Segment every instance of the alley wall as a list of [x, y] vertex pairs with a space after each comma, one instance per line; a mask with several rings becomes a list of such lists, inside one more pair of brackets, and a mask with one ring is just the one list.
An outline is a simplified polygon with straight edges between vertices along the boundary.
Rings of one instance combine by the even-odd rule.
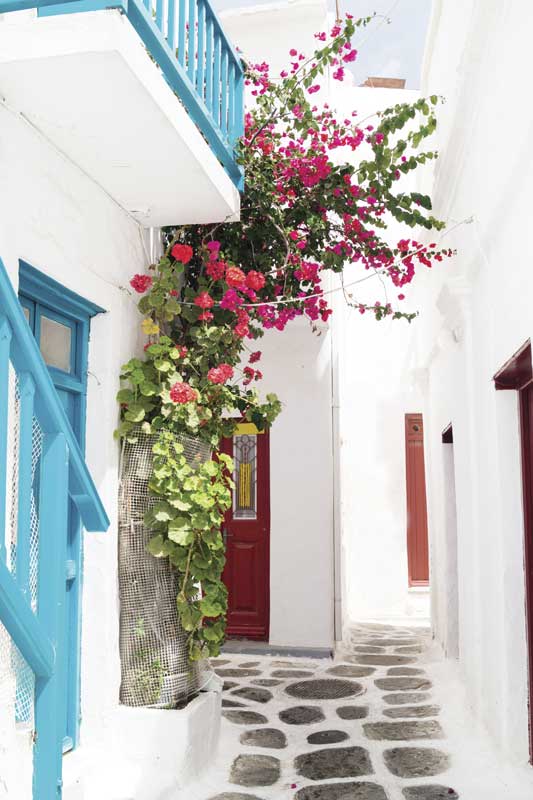
[[[533, 67], [533, 55], [526, 35], [533, 22], [533, 12], [527, 3], [436, 2], [426, 57], [423, 91], [446, 96], [436, 143], [441, 152], [433, 190], [436, 214], [453, 226], [469, 218], [446, 238], [446, 245], [457, 248], [457, 257], [417, 287], [424, 316], [417, 332], [421, 368], [427, 371], [425, 402], [427, 413], [426, 444], [432, 550], [433, 616], [436, 637], [448, 653], [458, 655], [469, 700], [476, 715], [511, 760], [528, 762], [527, 682], [528, 678], [525, 624], [524, 560], [518, 401], [516, 391], [495, 392], [493, 376], [532, 335], [533, 277], [527, 238], [530, 226], [533, 165], [530, 155], [531, 107], [523, 102]], [[442, 443], [442, 430], [453, 424], [453, 447]]]

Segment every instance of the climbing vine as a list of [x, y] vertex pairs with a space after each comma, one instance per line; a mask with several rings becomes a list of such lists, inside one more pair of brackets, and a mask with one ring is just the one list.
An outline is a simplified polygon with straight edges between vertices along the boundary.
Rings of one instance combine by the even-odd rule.
[[[153, 534], [148, 550], [156, 557], [167, 557], [180, 575], [178, 613], [189, 638], [190, 659], [218, 654], [224, 635], [227, 592], [221, 578], [225, 555], [220, 528], [232, 498], [232, 460], [219, 452], [221, 437], [232, 435], [239, 420], [253, 422], [260, 431], [270, 426], [282, 409], [276, 394], [259, 394], [261, 351], [256, 346], [266, 329], [282, 330], [297, 317], [326, 322], [331, 312], [322, 282], [327, 271], [342, 273], [345, 297], [360, 313], [411, 321], [416, 314], [402, 310], [405, 288], [411, 282], [419, 265], [429, 267], [452, 253], [433, 244], [423, 245], [407, 234], [394, 244], [386, 234], [391, 217], [409, 229], [443, 230], [444, 224], [432, 216], [429, 196], [403, 190], [401, 178], [436, 157], [434, 150], [420, 147], [436, 128], [436, 96], [394, 106], [360, 122], [355, 111], [348, 118], [338, 119], [329, 104], [317, 102], [328, 78], [342, 82], [357, 54], [351, 42], [357, 28], [368, 24], [372, 18], [355, 21], [348, 14], [344, 23], [316, 36], [318, 45], [310, 59], [293, 48], [287, 69], [272, 80], [267, 64], [246, 65], [246, 83], [253, 102], [245, 118], [245, 132], [238, 153], [246, 175], [239, 222], [207, 226], [192, 225], [166, 232], [164, 255], [143, 274], [134, 276], [130, 286], [141, 296], [138, 304], [147, 341], [142, 358], [132, 358], [122, 369], [118, 400], [122, 406], [118, 436], [134, 438], [138, 431], [155, 435], [153, 473], [149, 488], [158, 500], [145, 519]], [[196, 464], [186, 459], [180, 439], [185, 434], [205, 441], [215, 452], [214, 460]], [[377, 277], [380, 295], [372, 304], [358, 300], [353, 286], [369, 277]]]

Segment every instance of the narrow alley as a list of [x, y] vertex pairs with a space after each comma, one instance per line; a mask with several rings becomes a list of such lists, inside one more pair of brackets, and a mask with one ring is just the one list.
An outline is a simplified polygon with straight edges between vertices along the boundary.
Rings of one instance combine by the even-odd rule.
[[470, 724], [458, 678], [453, 675], [451, 664], [440, 658], [427, 627], [412, 628], [375, 624], [363, 624], [351, 629], [349, 641], [338, 650], [334, 660], [229, 654], [211, 662], [224, 682], [221, 746], [216, 764], [202, 781], [187, 790], [188, 800], [367, 800], [523, 800], [533, 795], [533, 779], [526, 768], [499, 765], [486, 735]]

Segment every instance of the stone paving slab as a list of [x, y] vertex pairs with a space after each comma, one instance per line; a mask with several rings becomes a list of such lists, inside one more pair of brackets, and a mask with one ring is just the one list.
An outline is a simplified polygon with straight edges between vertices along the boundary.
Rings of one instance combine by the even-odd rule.
[[387, 796], [383, 788], [378, 784], [367, 782], [341, 782], [343, 783], [328, 784], [317, 786], [304, 787], [295, 794], [295, 800], [388, 800]]
[[385, 703], [392, 705], [423, 703], [430, 699], [431, 695], [426, 693], [403, 692], [405, 693], [395, 693], [384, 695], [382, 698]]
[[413, 778], [438, 775], [448, 769], [450, 761], [449, 757], [445, 752], [433, 748], [400, 747], [384, 751], [383, 756], [386, 765], [393, 775], [404, 778]]
[[425, 786], [407, 787], [403, 789], [403, 795], [406, 800], [458, 800], [459, 796], [453, 788], [440, 785], [423, 785]]
[[274, 749], [282, 749], [287, 747], [287, 738], [284, 732], [278, 729], [272, 728], [261, 728], [243, 732], [240, 737], [240, 743], [249, 746], [260, 747]]
[[440, 712], [440, 707], [435, 705], [422, 705], [418, 706], [400, 706], [384, 709], [383, 714], [389, 718], [393, 718], [416, 717], [420, 718], [437, 716]]
[[308, 743], [315, 745], [321, 745], [337, 743], [344, 741], [349, 738], [349, 734], [347, 732], [338, 730], [326, 730], [324, 731], [318, 731], [309, 735], [307, 738]]
[[366, 706], [342, 706], [338, 708], [337, 707], [336, 712], [339, 717], [344, 720], [355, 720], [362, 719], [367, 717], [370, 709]]
[[317, 750], [297, 756], [294, 763], [298, 774], [315, 781], [329, 779], [359, 777], [374, 773], [368, 751], [362, 747], [352, 746], [354, 747], [330, 748]]
[[363, 730], [367, 738], [374, 740], [385, 740], [406, 741], [420, 739], [439, 739], [444, 738], [444, 733], [439, 722], [434, 720], [409, 720], [405, 721], [367, 723], [363, 725]]
[[431, 689], [432, 685], [430, 681], [421, 677], [388, 677], [375, 680], [375, 685], [380, 689], [393, 692], [398, 691], [405, 691], [426, 690]]
[[271, 786], [277, 782], [280, 776], [280, 771], [281, 767], [279, 759], [272, 756], [257, 754], [248, 755], [244, 754], [237, 757], [233, 762], [230, 773], [230, 782], [247, 787]]

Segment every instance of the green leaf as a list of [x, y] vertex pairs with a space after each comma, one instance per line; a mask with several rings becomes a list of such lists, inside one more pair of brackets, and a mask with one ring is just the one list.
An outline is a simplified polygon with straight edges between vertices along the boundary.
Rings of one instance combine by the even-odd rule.
[[125, 419], [136, 424], [144, 419], [146, 413], [144, 408], [140, 404], [136, 403], [131, 403], [128, 408], [124, 415]]
[[165, 554], [164, 550], [165, 540], [162, 535], [158, 535], [150, 539], [146, 547], [147, 551], [152, 555], [156, 557], [163, 557]]
[[190, 528], [172, 529], [171, 530], [169, 526], [168, 535], [169, 539], [179, 545], [185, 547], [191, 544], [194, 538], [194, 533]]
[[155, 395], [159, 392], [159, 387], [155, 384], [149, 381], [146, 381], [140, 384], [140, 391], [142, 395], [147, 397]]
[[170, 521], [173, 520], [176, 515], [174, 510], [167, 502], [162, 502], [155, 505], [151, 512], [155, 520], [162, 522]]
[[129, 403], [135, 400], [134, 392], [129, 389], [121, 389], [117, 394], [116, 398], [119, 403]]

